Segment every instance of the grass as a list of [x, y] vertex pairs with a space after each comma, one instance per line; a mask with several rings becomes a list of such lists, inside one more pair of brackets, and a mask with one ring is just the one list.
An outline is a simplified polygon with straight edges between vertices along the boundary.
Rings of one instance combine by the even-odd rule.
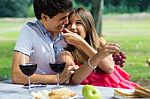
[[20, 31], [21, 27], [24, 23], [24, 21], [17, 21], [14, 19], [0, 19], [0, 78], [10, 78], [11, 76], [11, 63], [13, 51], [17, 37], [18, 37], [19, 29]]
[[127, 59], [124, 67], [123, 67], [127, 72], [131, 74], [131, 80], [136, 81], [143, 78], [146, 79], [150, 79], [150, 68], [146, 62], [147, 59], [146, 56], [150, 57], [150, 50], [149, 46], [150, 38], [149, 40], [150, 34], [150, 24], [149, 26], [150, 21], [150, 17], [143, 17], [142, 15], [142, 18], [138, 16], [134, 17], [131, 17], [131, 15], [127, 17], [125, 17], [122, 15], [118, 16], [104, 16], [103, 21], [103, 34], [109, 42], [115, 42], [119, 43], [121, 47], [121, 51], [123, 51], [126, 53]]
[[12, 55], [13, 49], [15, 45], [15, 44], [14, 40], [13, 42], [6, 41], [4, 42], [0, 42], [0, 56], [1, 54], [0, 59], [0, 77], [5, 78], [10, 78], [11, 70], [11, 65]]
[[147, 59], [144, 53], [145, 53], [149, 56], [150, 55], [149, 52], [150, 52], [149, 45], [150, 40], [149, 37], [150, 35], [146, 35], [142, 36], [138, 35], [133, 35], [131, 36], [110, 36], [106, 37], [107, 40], [111, 42], [115, 42], [119, 43], [121, 47], [121, 51], [124, 51], [125, 52], [127, 57], [125, 65], [123, 68], [129, 73], [131, 74], [131, 79], [134, 81], [136, 81], [142, 78], [148, 79], [149, 77], [150, 79], [150, 68], [147, 63], [146, 65], [146, 59]]
[[[150, 68], [146, 63], [146, 57], [144, 53], [146, 53], [146, 55], [150, 56], [150, 50], [149, 46], [150, 38], [149, 40], [150, 34], [150, 27], [149, 22], [150, 24], [150, 18], [139, 19], [125, 18], [116, 18], [115, 16], [111, 17], [107, 16], [104, 16], [103, 23], [103, 34], [108, 42], [116, 42], [120, 44], [121, 46], [121, 51], [123, 51], [126, 53], [127, 59], [124, 67], [123, 67], [127, 72], [131, 74], [131, 80], [133, 81], [137, 81], [142, 78], [146, 79], [150, 79]], [[19, 21], [18, 23], [12, 24], [12, 22], [4, 22], [4, 25], [1, 24], [1, 20], [0, 22], [0, 68], [0, 77], [9, 78], [11, 77], [11, 63], [13, 51], [18, 34], [21, 27], [24, 23], [24, 21], [22, 22]]]

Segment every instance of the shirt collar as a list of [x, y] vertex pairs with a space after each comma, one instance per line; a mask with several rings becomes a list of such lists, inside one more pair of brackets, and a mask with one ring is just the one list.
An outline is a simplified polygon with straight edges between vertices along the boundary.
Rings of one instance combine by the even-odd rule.
[[36, 21], [40, 28], [43, 32], [45, 34], [51, 34], [41, 23], [38, 19], [37, 21]]
[[[51, 33], [43, 26], [39, 20], [37, 20], [36, 23], [38, 24], [44, 35], [50, 35], [51, 38]], [[57, 37], [59, 38], [63, 38], [61, 34], [62, 33], [58, 33]]]

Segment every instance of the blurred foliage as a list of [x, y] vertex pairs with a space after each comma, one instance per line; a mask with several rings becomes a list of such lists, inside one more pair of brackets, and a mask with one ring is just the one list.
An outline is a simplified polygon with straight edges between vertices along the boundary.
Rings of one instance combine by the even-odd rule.
[[150, 6], [149, 8], [150, 4], [150, 0], [104, 0], [104, 13], [111, 13], [109, 12], [114, 13], [132, 13], [141, 12], [145, 12], [150, 11]]
[[[74, 8], [77, 8], [82, 6], [82, 7], [84, 7], [90, 11], [91, 10], [91, 3], [90, 0], [85, 0], [86, 2], [85, 3], [80, 1], [81, 1], [84, 1], [84, 0], [81, 0], [81, 1], [79, 0], [77, 1], [75, 0], [73, 1], [73, 6]], [[87, 1], [89, 1], [88, 3]]]
[[[103, 9], [104, 7], [103, 12], [104, 14], [111, 13], [128, 13], [145, 12], [150, 12], [150, 0], [102, 0], [104, 2]], [[0, 0], [0, 8], [1, 6], [0, 13], [0, 17], [33, 17], [34, 15], [32, 3], [33, 0]], [[86, 8], [92, 12], [92, 10], [100, 9], [97, 7], [94, 9], [92, 9], [92, 6], [94, 6], [101, 1], [101, 0], [97, 0], [96, 4], [92, 4], [92, 1], [96, 1], [94, 0], [72, 0], [73, 2], [74, 7], [76, 8], [80, 6], [82, 6]]]
[[74, 1], [78, 4], [83, 4], [85, 6], [89, 6], [89, 5], [91, 2], [91, 0], [76, 0]]
[[31, 3], [31, 0], [0, 0], [0, 8], [1, 6], [0, 13], [0, 17], [27, 17], [27, 11], [29, 10], [27, 10]]
[[30, 17], [34, 17], [34, 15], [33, 4], [31, 4], [28, 8], [27, 16]]

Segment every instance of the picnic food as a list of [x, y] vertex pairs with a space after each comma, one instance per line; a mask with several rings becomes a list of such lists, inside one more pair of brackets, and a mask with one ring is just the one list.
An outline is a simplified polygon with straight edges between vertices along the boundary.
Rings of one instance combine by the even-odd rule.
[[82, 94], [84, 97], [84, 99], [101, 99], [101, 95], [99, 90], [95, 87], [91, 85], [85, 85], [82, 89]]
[[124, 52], [120, 52], [116, 53], [112, 53], [114, 54], [112, 56], [115, 63], [115, 64], [121, 66], [119, 67], [123, 67], [125, 62], [126, 56]]
[[67, 32], [64, 27], [62, 30], [63, 33], [67, 33]]
[[49, 94], [50, 99], [66, 99], [72, 97], [74, 97], [76, 95], [75, 92], [71, 91], [72, 90], [65, 88], [61, 88], [63, 89], [52, 90]]
[[150, 98], [150, 90], [138, 85], [137, 87], [136, 85], [135, 91], [131, 93], [126, 93], [118, 90], [114, 90], [115, 94], [114, 92], [115, 97], [117, 95], [124, 97], [126, 97], [130, 98], [128, 97], [133, 98]]
[[145, 98], [150, 98], [150, 90], [145, 88], [141, 86], [137, 86], [134, 93], [135, 95]]
[[57, 89], [49, 91], [48, 90], [44, 90], [40, 92], [32, 92], [31, 94], [34, 98], [35, 99], [66, 99], [76, 96], [76, 93], [67, 88], [60, 88], [62, 89]]

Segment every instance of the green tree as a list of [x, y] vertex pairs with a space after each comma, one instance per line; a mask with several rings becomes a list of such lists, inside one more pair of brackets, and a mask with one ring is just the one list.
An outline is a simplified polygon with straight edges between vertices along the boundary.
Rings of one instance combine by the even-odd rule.
[[1, 6], [0, 13], [0, 17], [26, 17], [27, 15], [27, 9], [30, 4], [31, 4], [31, 0], [0, 0], [0, 8]]
[[149, 11], [150, 1], [150, 0], [104, 0], [104, 7], [105, 5], [104, 10], [104, 12], [107, 13], [115, 13], [113, 12], [118, 13], [131, 13], [142, 12]]
[[97, 33], [99, 34], [99, 35], [103, 33], [101, 33], [102, 31], [102, 16], [103, 12], [102, 14], [103, 10], [102, 12], [103, 6], [103, 0], [92, 0], [91, 12], [93, 16], [95, 21]]
[[84, 6], [88, 6], [91, 2], [91, 0], [75, 0], [77, 4], [78, 3], [82, 3]]

